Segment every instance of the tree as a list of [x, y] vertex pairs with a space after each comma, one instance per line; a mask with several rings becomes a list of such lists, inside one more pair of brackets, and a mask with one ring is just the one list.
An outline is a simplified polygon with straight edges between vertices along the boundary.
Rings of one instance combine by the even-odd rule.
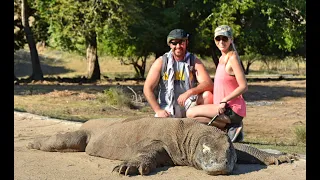
[[151, 55], [158, 57], [169, 50], [165, 40], [169, 31], [175, 28], [182, 28], [191, 34], [190, 39], [189, 50], [202, 56], [211, 56], [215, 64], [218, 64], [219, 51], [213, 42], [214, 30], [218, 25], [227, 24], [234, 29], [234, 39], [239, 55], [244, 58], [249, 58], [246, 65], [248, 74], [250, 65], [261, 57], [270, 55], [281, 57], [288, 55], [305, 55], [305, 1], [301, 0], [288, 1], [288, 0], [273, 1], [261, 0], [257, 1], [251, 0], [221, 0], [217, 1], [211, 0], [153, 0], [149, 1], [139, 0], [84, 0], [80, 1], [74, 0], [35, 0], [34, 6], [41, 17], [50, 25], [46, 34], [50, 34], [49, 45], [64, 50], [76, 51], [86, 56], [88, 63], [88, 72], [87, 76], [91, 79], [100, 79], [100, 73], [98, 59], [98, 49], [100, 54], [107, 54], [118, 58], [125, 64], [131, 64], [135, 68], [137, 77], [144, 77], [146, 60]]
[[119, 18], [121, 18], [121, 22], [108, 23], [105, 27], [104, 33], [101, 37], [101, 47], [102, 51], [109, 55], [119, 58], [123, 65], [131, 65], [134, 67], [137, 77], [143, 78], [145, 73], [146, 61], [149, 56], [153, 54], [159, 55], [165, 52], [164, 48], [168, 48], [165, 42], [166, 36], [168, 32], [165, 30], [169, 27], [161, 26], [162, 18], [161, 8], [149, 1], [132, 1], [130, 6], [128, 2], [125, 6], [118, 7], [118, 11], [125, 12], [118, 15]]
[[[234, 39], [238, 53], [244, 58], [249, 57], [246, 72], [249, 73], [249, 66], [256, 60], [264, 56], [275, 56], [281, 58], [288, 55], [300, 56], [305, 54], [305, 1], [301, 0], [290, 1], [286, 0], [276, 1], [261, 0], [257, 1], [249, 0], [244, 1], [230, 0], [211, 1], [209, 0], [205, 2], [212, 8], [210, 13], [205, 19], [199, 19], [200, 24], [198, 33], [200, 38], [207, 40], [208, 36], [212, 38], [216, 27], [223, 24], [227, 24], [233, 28], [234, 32]], [[208, 49], [206, 45], [210, 43], [200, 44], [199, 48]]]
[[15, 0], [14, 3], [14, 52], [24, 47], [25, 43], [26, 43], [25, 36], [23, 29], [23, 27], [21, 17], [21, 3], [17, 2], [17, 0]]
[[170, 49], [165, 41], [168, 34], [172, 29], [183, 28], [191, 34], [195, 34], [195, 28], [197, 24], [197, 19], [190, 21], [190, 10], [193, 5], [186, 0], [174, 1], [152, 0], [154, 1], [137, 1], [129, 7], [128, 6], [124, 7], [127, 13], [125, 17], [122, 17], [121, 25], [118, 26], [114, 24], [108, 26], [105, 30], [105, 34], [102, 40], [103, 51], [110, 55], [117, 57], [126, 65], [132, 64], [136, 72], [136, 76], [143, 78], [145, 73], [145, 69], [146, 59], [151, 55], [155, 55], [155, 59], [162, 55]]
[[46, 21], [48, 23], [40, 23], [39, 27], [47, 27], [47, 31], [44, 31], [50, 36], [47, 38], [40, 38], [45, 36], [39, 36], [39, 39], [49, 39], [47, 43], [51, 47], [66, 51], [75, 51], [82, 55], [85, 55], [88, 65], [87, 69], [87, 78], [91, 80], [100, 80], [100, 70], [97, 52], [97, 33], [102, 23], [106, 21], [105, 17], [107, 13], [107, 6], [99, 0], [86, 0], [82, 1], [72, 0], [34, 0], [33, 7], [36, 11], [38, 16]]
[[25, 34], [26, 39], [29, 47], [31, 57], [32, 67], [32, 75], [28, 78], [35, 80], [43, 80], [43, 74], [41, 69], [40, 62], [33, 35], [32, 31], [29, 25], [29, 17], [28, 12], [29, 8], [28, 4], [26, 0], [21, 0], [21, 16], [22, 24]]

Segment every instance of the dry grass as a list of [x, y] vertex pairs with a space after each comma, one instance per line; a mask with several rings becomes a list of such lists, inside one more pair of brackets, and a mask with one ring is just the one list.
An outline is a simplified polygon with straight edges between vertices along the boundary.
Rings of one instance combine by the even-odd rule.
[[[84, 56], [79, 55], [74, 53], [64, 52], [59, 51], [48, 48], [44, 48], [43, 50], [39, 52], [40, 61], [43, 73], [46, 76], [75, 77], [82, 76], [86, 76], [87, 70], [87, 64]], [[250, 75], [281, 74], [292, 74], [296, 75], [305, 76], [306, 68], [306, 63], [300, 61], [298, 62], [291, 58], [285, 61], [274, 61], [269, 64], [268, 67], [263, 63], [259, 61], [254, 62], [250, 67]], [[133, 66], [129, 65], [122, 65], [119, 60], [115, 58], [106, 56], [99, 56], [99, 61], [100, 69], [102, 77], [108, 76], [109, 78], [120, 77], [134, 77], [135, 72]], [[32, 69], [30, 61], [30, 54], [27, 49], [23, 49], [16, 52], [14, 56], [14, 72], [16, 76], [24, 78], [32, 73]], [[211, 58], [210, 57], [201, 59], [209, 73], [213, 78], [215, 71], [215, 66]], [[145, 76], [147, 74], [155, 58], [156, 57], [152, 56], [147, 59], [146, 70]]]
[[[86, 76], [87, 70], [87, 63], [85, 57], [72, 53], [61, 52], [56, 50], [45, 49], [39, 53], [40, 61], [42, 70], [44, 75], [47, 76], [73, 77], [82, 76]], [[134, 70], [132, 66], [121, 65], [119, 61], [115, 59], [110, 57], [105, 56], [103, 57], [99, 57], [99, 63], [102, 76], [117, 77], [125, 77], [130, 75], [134, 73]], [[24, 50], [20, 50], [15, 53], [15, 65], [14, 69], [17, 77], [26, 77], [32, 73], [32, 67], [30, 63], [30, 56], [28, 51]], [[150, 58], [148, 62], [150, 63], [153, 60]]]
[[[91, 85], [76, 86], [70, 85], [23, 85], [21, 86], [15, 86], [14, 107], [16, 110], [23, 111], [56, 118], [78, 121], [84, 121], [90, 119], [105, 117], [128, 117], [142, 114], [148, 107], [131, 106], [127, 106], [123, 103], [115, 106], [103, 91], [109, 90], [117, 86], [107, 86], [103, 85], [99, 86]], [[124, 93], [129, 100], [133, 99], [128, 90]], [[141, 109], [141, 112], [136, 109]]]

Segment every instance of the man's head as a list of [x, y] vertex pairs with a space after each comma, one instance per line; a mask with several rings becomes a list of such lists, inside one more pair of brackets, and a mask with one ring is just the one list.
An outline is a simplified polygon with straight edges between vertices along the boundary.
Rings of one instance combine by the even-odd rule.
[[183, 58], [185, 55], [187, 47], [188, 42], [188, 38], [189, 34], [188, 34], [182, 29], [174, 29], [168, 34], [167, 39], [167, 43], [170, 47], [176, 59], [176, 60], [183, 59]]
[[189, 34], [188, 34], [182, 29], [175, 29], [171, 31], [170, 32], [167, 37], [167, 44], [170, 46], [171, 41], [174, 40], [188, 40], [188, 38]]

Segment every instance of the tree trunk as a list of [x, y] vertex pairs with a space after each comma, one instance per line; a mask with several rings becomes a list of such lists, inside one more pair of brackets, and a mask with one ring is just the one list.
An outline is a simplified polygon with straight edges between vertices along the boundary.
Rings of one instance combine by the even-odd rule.
[[240, 59], [241, 66], [243, 70], [245, 75], [248, 75], [248, 73], [245, 68], [242, 61]]
[[245, 69], [245, 75], [248, 75], [249, 73], [249, 69], [251, 64], [252, 64], [249, 60]]
[[214, 63], [216, 67], [217, 68], [219, 61], [219, 60], [218, 56], [214, 50], [214, 48], [211, 48], [212, 52], [211, 50], [212, 54], [211, 52], [212, 56], [212, 58]]
[[32, 67], [32, 74], [30, 77], [31, 79], [36, 80], [43, 80], [43, 73], [41, 69], [40, 62], [34, 39], [32, 31], [29, 25], [29, 16], [27, 12], [29, 7], [26, 0], [22, 0], [21, 3], [21, 13], [22, 23], [24, 30], [26, 38], [29, 48], [31, 57]]
[[96, 36], [96, 32], [92, 32], [86, 37], [87, 43], [87, 47], [86, 56], [88, 68], [87, 74], [87, 78], [90, 80], [100, 80], [100, 68], [98, 60], [97, 49], [97, 43]]

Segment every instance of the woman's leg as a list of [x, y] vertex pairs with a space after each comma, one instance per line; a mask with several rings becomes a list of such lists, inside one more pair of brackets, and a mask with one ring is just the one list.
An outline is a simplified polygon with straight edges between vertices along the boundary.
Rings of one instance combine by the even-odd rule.
[[[187, 118], [194, 118], [198, 121], [205, 124], [208, 124], [215, 115], [216, 117], [218, 110], [218, 105], [212, 104], [206, 104], [204, 105], [198, 105], [191, 108], [187, 110], [186, 115]], [[221, 114], [212, 122], [212, 125], [217, 127], [221, 129], [224, 129], [226, 124], [231, 122], [227, 115]]]

